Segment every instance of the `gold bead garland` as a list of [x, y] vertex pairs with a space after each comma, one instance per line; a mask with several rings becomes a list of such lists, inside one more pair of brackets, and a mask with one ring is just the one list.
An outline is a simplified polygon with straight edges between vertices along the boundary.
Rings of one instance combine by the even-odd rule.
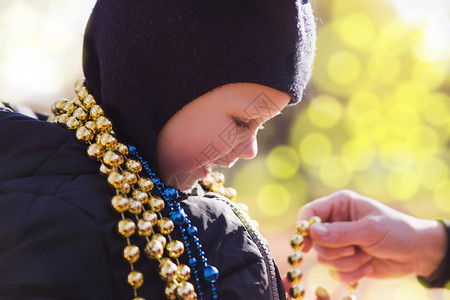
[[[305, 289], [300, 282], [303, 276], [303, 271], [299, 268], [303, 261], [303, 253], [301, 252], [304, 247], [304, 240], [309, 234], [310, 227], [314, 224], [318, 224], [322, 222], [320, 217], [314, 216], [307, 220], [301, 220], [297, 222], [294, 235], [290, 238], [290, 244], [293, 250], [288, 256], [288, 261], [291, 266], [287, 273], [287, 278], [291, 284], [289, 291], [285, 298], [299, 300], [304, 299], [305, 295]], [[352, 293], [342, 299], [344, 300], [358, 300], [352, 292], [358, 287], [358, 283], [347, 284], [346, 288]], [[322, 287], [321, 289], [326, 293], [326, 292]]]
[[[184, 253], [184, 244], [180, 241], [171, 239], [170, 233], [174, 230], [174, 224], [172, 220], [161, 215], [165, 203], [161, 198], [151, 193], [154, 186], [151, 179], [141, 175], [142, 166], [139, 161], [127, 158], [129, 148], [116, 139], [111, 121], [105, 117], [103, 109], [97, 104], [84, 85], [84, 80], [78, 80], [75, 85], [76, 96], [71, 100], [64, 99], [56, 102], [52, 105], [53, 116], [49, 118], [49, 121], [71, 130], [75, 130], [76, 140], [87, 145], [87, 153], [89, 157], [100, 162], [99, 172], [105, 175], [109, 184], [116, 190], [116, 195], [111, 198], [111, 205], [116, 212], [120, 214], [121, 218], [117, 225], [118, 232], [126, 241], [126, 245], [123, 250], [123, 257], [129, 264], [131, 270], [127, 277], [127, 281], [133, 290], [134, 296], [133, 300], [146, 300], [138, 296], [137, 291], [144, 283], [144, 275], [135, 269], [134, 264], [141, 258], [141, 252], [138, 246], [131, 244], [130, 237], [136, 234], [146, 239], [147, 243], [144, 248], [144, 252], [149, 258], [158, 260], [160, 277], [167, 282], [165, 292], [167, 299], [198, 299], [193, 285], [188, 280], [190, 276], [190, 268], [186, 265], [179, 263], [178, 258]], [[158, 228], [160, 233], [155, 232], [154, 225]], [[131, 217], [126, 217], [124, 213], [129, 213]], [[166, 251], [169, 257], [163, 257]]]

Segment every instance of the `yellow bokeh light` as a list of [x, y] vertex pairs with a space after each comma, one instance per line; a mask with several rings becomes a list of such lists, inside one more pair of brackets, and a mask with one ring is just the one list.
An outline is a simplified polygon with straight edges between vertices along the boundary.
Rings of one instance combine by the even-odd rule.
[[446, 182], [442, 184], [435, 190], [434, 195], [434, 201], [437, 207], [444, 212], [449, 213], [450, 213], [450, 180], [447, 180]]
[[395, 81], [399, 75], [401, 68], [401, 64], [398, 58], [387, 53], [374, 52], [371, 56], [368, 61], [368, 73], [370, 77], [382, 83], [386, 84], [391, 83]]
[[360, 49], [369, 49], [370, 44], [372, 41], [374, 34], [374, 25], [371, 19], [366, 14], [362, 13], [354, 13], [349, 15], [348, 15], [341, 19], [338, 24], [337, 27], [339, 34], [344, 42], [350, 46]]
[[417, 279], [413, 278], [412, 278], [402, 283], [395, 291], [393, 299], [396, 300], [414, 299], [415, 300], [428, 300], [432, 299], [429, 294], [428, 290], [426, 289], [418, 283]]
[[387, 140], [382, 146], [379, 153], [382, 161], [383, 165], [390, 170], [395, 171], [406, 170], [410, 168], [414, 164], [415, 160], [414, 155], [409, 146], [407, 142], [397, 139], [393, 139], [391, 140]]
[[395, 171], [388, 174], [387, 181], [387, 189], [390, 194], [398, 200], [408, 200], [414, 196], [415, 196], [419, 188], [420, 178], [418, 174], [412, 171], [408, 170], [404, 170], [402, 171]]
[[258, 194], [257, 199], [258, 206], [262, 213], [270, 217], [275, 217], [283, 215], [289, 207], [291, 200], [290, 195], [288, 191], [283, 185], [274, 183], [270, 183], [263, 186], [260, 190]]
[[415, 38], [405, 24], [398, 22], [394, 21], [381, 28], [378, 35], [377, 42], [377, 50], [391, 55], [398, 55], [403, 54], [411, 48], [415, 40]]
[[440, 141], [436, 131], [426, 126], [421, 126], [414, 130], [412, 129], [408, 135], [407, 134], [408, 139], [407, 140], [411, 148], [414, 153], [414, 155], [421, 158], [428, 157], [434, 154], [438, 151], [440, 145]]
[[327, 68], [330, 78], [335, 82], [342, 85], [347, 85], [352, 83], [359, 77], [361, 68], [359, 60], [353, 53], [346, 51], [340, 51], [331, 56], [328, 62]]
[[348, 116], [351, 122], [357, 121], [359, 123], [365, 123], [367, 124], [379, 118], [381, 109], [381, 104], [379, 98], [373, 93], [365, 90], [361, 90], [355, 92], [350, 98], [348, 103], [346, 107]]
[[449, 179], [449, 168], [447, 164], [441, 159], [433, 157], [430, 158], [422, 162], [419, 167], [418, 171], [421, 178], [421, 182], [422, 186], [431, 190], [435, 189], [444, 183]]
[[375, 156], [375, 152], [373, 148], [370, 143], [366, 140], [361, 138], [355, 138], [346, 142], [342, 149], [342, 158], [351, 166], [352, 170], [357, 171], [363, 170], [371, 165], [373, 161]]
[[307, 285], [309, 291], [313, 291], [319, 286], [324, 287], [332, 295], [338, 289], [340, 285], [339, 281], [332, 279], [329, 274], [329, 270], [325, 265], [315, 264], [308, 270], [306, 279]]
[[349, 165], [342, 157], [336, 156], [332, 156], [321, 166], [320, 177], [323, 182], [330, 187], [335, 188], [342, 188], [350, 181], [352, 174], [351, 169]]
[[300, 156], [302, 160], [305, 164], [312, 165], [319, 165], [325, 162], [331, 156], [332, 152], [332, 145], [329, 139], [325, 135], [318, 133], [313, 132], [305, 136], [301, 141], [299, 147], [300, 152]]
[[426, 121], [433, 125], [438, 126], [444, 126], [450, 124], [450, 98], [448, 95], [441, 93], [435, 93], [428, 96], [425, 100], [425, 104], [424, 108], [422, 112], [424, 117]]
[[266, 161], [269, 172], [275, 177], [282, 179], [286, 179], [292, 177], [297, 172], [299, 164], [299, 158], [297, 153], [292, 147], [286, 146], [278, 146], [269, 153]]
[[308, 107], [307, 112], [310, 121], [318, 127], [323, 128], [328, 128], [334, 126], [340, 119], [342, 115], [342, 106], [336, 98], [326, 95], [320, 95], [313, 99], [311, 103]]
[[446, 70], [440, 65], [436, 63], [428, 62], [423, 62], [419, 61], [415, 63], [412, 74], [414, 79], [418, 82], [422, 83], [425, 86], [430, 90], [433, 90], [437, 88], [442, 85], [445, 80], [446, 75]]

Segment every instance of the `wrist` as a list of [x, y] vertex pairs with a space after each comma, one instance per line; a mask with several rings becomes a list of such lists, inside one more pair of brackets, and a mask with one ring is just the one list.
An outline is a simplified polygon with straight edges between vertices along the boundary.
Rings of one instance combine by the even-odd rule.
[[445, 227], [437, 221], [423, 220], [425, 226], [419, 230], [418, 241], [419, 249], [417, 259], [416, 259], [414, 271], [417, 276], [428, 277], [432, 275], [441, 263], [447, 250], [447, 235]]

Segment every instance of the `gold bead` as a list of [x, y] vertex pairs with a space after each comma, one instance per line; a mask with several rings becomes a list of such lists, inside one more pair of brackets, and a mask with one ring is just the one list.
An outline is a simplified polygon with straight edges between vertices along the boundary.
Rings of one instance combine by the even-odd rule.
[[138, 234], [141, 236], [149, 236], [151, 235], [153, 231], [153, 227], [152, 223], [143, 219], [139, 219], [138, 222], [137, 227], [138, 225]]
[[301, 235], [305, 237], [309, 234], [309, 229], [310, 225], [309, 221], [305, 220], [300, 220], [296, 225], [296, 233]]
[[112, 171], [108, 176], [107, 180], [110, 185], [117, 189], [119, 189], [124, 186], [125, 182], [123, 175], [115, 171]]
[[96, 120], [96, 124], [97, 130], [100, 132], [109, 133], [111, 132], [112, 134], [112, 122], [105, 117], [101, 116]]
[[223, 194], [225, 193], [225, 189], [223, 185], [219, 183], [215, 182], [217, 183], [212, 184], [210, 188], [212, 192], [219, 193], [219, 194]]
[[177, 298], [176, 294], [176, 290], [178, 285], [174, 282], [172, 281], [167, 284], [165, 290], [165, 294], [167, 298], [167, 299], [172, 300], [176, 300]]
[[99, 170], [100, 174], [105, 175], [107, 175], [111, 173], [112, 171], [113, 170], [107, 167], [103, 164], [101, 164]]
[[304, 245], [304, 239], [302, 235], [298, 234], [295, 234], [291, 237], [290, 242], [291, 245], [293, 249], [294, 247], [294, 250], [299, 250], [299, 251], [303, 249]]
[[93, 120], [97, 120], [99, 117], [104, 115], [104, 111], [103, 110], [99, 105], [96, 104], [92, 106], [89, 111], [90, 113], [90, 115]]
[[191, 283], [187, 282], [183, 282], [182, 284], [181, 282], [177, 288], [177, 294], [180, 299], [192, 299], [193, 296], [194, 298], [195, 291], [194, 287]]
[[[110, 150], [114, 150], [117, 146], [118, 142], [116, 138], [110, 134], [106, 133], [104, 133], [100, 135], [99, 142], [105, 149]], [[119, 153], [119, 155], [123, 155], [121, 154]]]
[[349, 291], [353, 291], [357, 289], [358, 287], [358, 282], [353, 282], [355, 283], [346, 284], [345, 286]]
[[303, 256], [301, 251], [292, 251], [288, 256], [288, 262], [293, 266], [298, 266], [302, 263], [303, 259]]
[[91, 130], [94, 134], [98, 132], [96, 125], [97, 124], [93, 121], [88, 121], [83, 125], [87, 128]]
[[83, 106], [88, 110], [90, 110], [95, 104], [96, 106], [96, 102], [92, 95], [90, 95], [90, 94], [86, 96], [83, 101]]
[[245, 212], [248, 212], [249, 209], [247, 205], [243, 203], [238, 203], [237, 206], [242, 210]]
[[290, 269], [289, 270], [287, 273], [287, 279], [291, 282], [296, 283], [300, 282], [303, 276], [303, 274], [302, 270], [298, 267], [294, 267]]
[[160, 197], [156, 196], [152, 196], [149, 201], [149, 205], [152, 211], [156, 212], [160, 212], [164, 207], [164, 202]]
[[63, 100], [59, 100], [54, 103], [53, 104], [51, 108], [52, 113], [56, 116], [60, 115], [64, 113], [63, 109], [64, 105], [69, 101], [66, 99], [61, 99]]
[[152, 225], [153, 226], [157, 224], [158, 217], [157, 217], [156, 213], [154, 213], [150, 211], [146, 211], [142, 214], [142, 218], [147, 221], [151, 223]]
[[159, 230], [161, 233], [166, 235], [171, 233], [172, 232], [174, 228], [174, 224], [171, 219], [167, 218], [161, 218], [157, 223]]
[[134, 263], [138, 260], [140, 256], [140, 252], [139, 248], [135, 245], [127, 245], [124, 249], [123, 251], [124, 257], [129, 263]]
[[212, 185], [215, 181], [213, 177], [209, 174], [208, 176], [202, 179], [201, 180], [201, 184], [207, 188], [208, 189], [210, 189]]
[[223, 173], [217, 172], [212, 172], [211, 175], [213, 177], [216, 184], [223, 185], [225, 182], [225, 177]]
[[121, 213], [127, 211], [129, 207], [129, 199], [121, 195], [116, 195], [111, 199], [111, 203], [113, 207], [117, 212]]
[[61, 126], [65, 127], [67, 121], [69, 117], [69, 115], [67, 114], [62, 114], [58, 117], [57, 122], [57, 124]]
[[66, 125], [67, 129], [74, 130], [80, 127], [81, 125], [81, 124], [77, 118], [73, 117], [69, 117], [66, 122]]
[[119, 144], [116, 147], [116, 151], [117, 151], [123, 155], [125, 155], [125, 156], [129, 154], [129, 150], [127, 146], [121, 143], [117, 143]]
[[156, 239], [152, 239], [146, 244], [145, 248], [145, 252], [148, 256], [149, 258], [154, 259], [160, 259], [162, 256], [164, 252], [164, 248], [162, 244], [157, 240]]
[[76, 139], [81, 142], [83, 143], [87, 143], [93, 139], [94, 137], [94, 135], [92, 131], [86, 127], [84, 126], [80, 126], [76, 131]]
[[63, 108], [63, 112], [69, 115], [73, 115], [72, 114], [76, 108], [75, 104], [72, 102], [68, 101], [64, 104]]
[[232, 201], [234, 201], [236, 197], [237, 193], [235, 189], [231, 187], [228, 187], [224, 189], [224, 196], [228, 198]]
[[187, 265], [183, 264], [179, 264], [177, 268], [178, 270], [177, 274], [177, 278], [176, 278], [178, 282], [180, 282], [187, 281], [190, 277], [190, 269]]
[[140, 162], [136, 160], [130, 159], [128, 159], [125, 165], [127, 169], [128, 170], [132, 172], [137, 173], [141, 172], [142, 168], [142, 166]]
[[85, 97], [89, 94], [86, 88], [87, 87], [81, 87], [77, 93], [76, 92], [77, 97], [81, 100], [85, 99]]
[[143, 283], [143, 275], [141, 272], [135, 271], [131, 271], [128, 276], [128, 283], [130, 284], [133, 289], [137, 289], [141, 287]]
[[294, 283], [296, 284], [292, 284], [289, 290], [289, 295], [295, 299], [303, 299], [305, 295], [305, 290], [303, 286], [299, 283]]
[[[149, 198], [149, 197], [148, 193], [141, 191], [143, 190], [135, 189], [132, 194], [133, 198], [143, 204], [146, 204], [148, 202]], [[131, 173], [130, 171], [130, 174], [134, 174], [136, 173]], [[124, 171], [127, 172], [129, 171]]]
[[130, 199], [129, 207], [128, 211], [131, 213], [136, 215], [141, 213], [143, 207], [141, 203], [132, 199]]
[[167, 261], [161, 265], [159, 273], [162, 279], [169, 282], [173, 280], [177, 275], [177, 270], [178, 272], [177, 265], [170, 261], [171, 262]]
[[78, 120], [82, 121], [86, 120], [88, 116], [86, 112], [83, 108], [79, 107], [73, 112], [73, 117], [77, 118]]
[[87, 152], [89, 156], [90, 157], [98, 160], [102, 158], [104, 156], [105, 152], [105, 151], [102, 146], [96, 143], [94, 143], [88, 146]]
[[78, 93], [81, 89], [82, 88], [85, 86], [85, 79], [78, 79], [75, 83], [74, 87], [75, 89], [75, 93]]
[[122, 165], [124, 161], [124, 156], [123, 158], [122, 154], [112, 151], [107, 151], [104, 156], [103, 159], [103, 163], [107, 166], [111, 168], [117, 168], [121, 165]]
[[123, 219], [118, 222], [118, 230], [121, 235], [125, 237], [129, 237], [135, 233], [136, 226], [134, 222], [130, 219]]
[[141, 297], [134, 297], [133, 300], [145, 300], [145, 298]]
[[320, 217], [316, 216], [314, 216], [310, 218], [309, 221], [310, 226], [314, 224], [318, 224], [322, 222]]
[[357, 300], [357, 299], [356, 295], [351, 295], [344, 297], [343, 300]]
[[75, 98], [74, 96], [71, 100], [72, 104], [73, 102], [75, 106], [79, 108], [79, 107], [83, 107], [83, 106], [82, 102], [78, 99], [79, 98], [75, 96]]
[[124, 176], [126, 183], [127, 181], [130, 185], [134, 185], [137, 181], [138, 178], [137, 178], [136, 174], [129, 171], [125, 171], [121, 174]]
[[129, 183], [125, 181], [122, 187], [119, 188], [119, 192], [124, 195], [126, 195], [130, 193], [131, 189], [131, 187]]
[[142, 178], [139, 178], [138, 183], [139, 187], [145, 192], [148, 192], [152, 190], [154, 185], [153, 186], [153, 182], [149, 179], [144, 177], [140, 177]]
[[152, 240], [156, 240], [156, 241], [160, 242], [163, 247], [163, 249], [166, 245], [166, 238], [161, 234], [153, 234], [151, 238]]
[[181, 241], [175, 240], [173, 240], [166, 244], [166, 250], [168, 251], [168, 255], [172, 258], [178, 258], [184, 251], [184, 245]]

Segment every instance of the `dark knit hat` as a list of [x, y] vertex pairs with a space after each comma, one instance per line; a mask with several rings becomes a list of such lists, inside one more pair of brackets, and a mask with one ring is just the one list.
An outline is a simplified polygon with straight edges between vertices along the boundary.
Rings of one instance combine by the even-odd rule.
[[243, 82], [256, 83], [274, 88], [290, 95], [292, 105], [300, 100], [305, 86], [310, 77], [311, 68], [315, 47], [315, 24], [310, 4], [304, 4], [299, 0], [284, 1], [262, 0], [185, 0], [181, 1], [167, 0], [163, 1], [141, 0], [98, 0], [94, 8], [86, 29], [84, 45], [84, 69], [88, 90], [102, 105], [115, 126], [114, 130], [121, 139], [134, 144], [147, 159], [156, 164], [156, 138], [163, 126], [181, 107], [216, 87], [230, 83]]

